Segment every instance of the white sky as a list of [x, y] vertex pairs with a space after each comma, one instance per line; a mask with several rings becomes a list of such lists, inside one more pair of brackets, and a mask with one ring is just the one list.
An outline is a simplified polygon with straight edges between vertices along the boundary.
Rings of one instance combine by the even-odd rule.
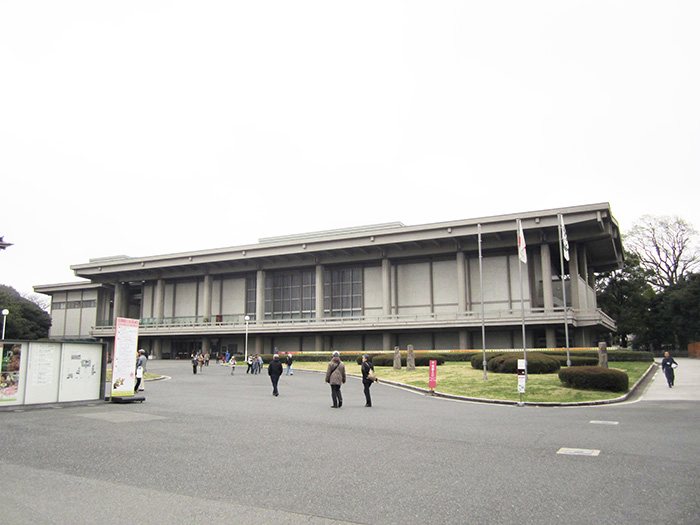
[[284, 0], [210, 1], [63, 1], [0, 0], [0, 235], [15, 245], [0, 253], [0, 283], [31, 293], [33, 285], [76, 281], [68, 266], [109, 255], [145, 256], [253, 243], [263, 237], [394, 221], [412, 225], [607, 201], [624, 232], [643, 214], [679, 216], [700, 227], [700, 1], [684, 1], [381, 1]]

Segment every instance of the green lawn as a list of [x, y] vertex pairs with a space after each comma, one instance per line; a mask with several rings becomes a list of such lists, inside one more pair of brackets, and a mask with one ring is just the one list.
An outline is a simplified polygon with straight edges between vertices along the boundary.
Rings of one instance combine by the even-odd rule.
[[[513, 374], [500, 374], [488, 372], [486, 381], [482, 370], [476, 370], [467, 362], [448, 362], [437, 367], [437, 392], [468, 397], [499, 400], [520, 401], [520, 395], [517, 391], [517, 376]], [[526, 392], [521, 399], [526, 402], [580, 402], [604, 400], [620, 397], [623, 393], [591, 390], [577, 390], [564, 387], [556, 374], [529, 374], [527, 383]], [[376, 367], [376, 373], [380, 380], [384, 379], [409, 385], [428, 389], [428, 367], [418, 367], [412, 372], [408, 372], [404, 369], [398, 370], [388, 367]], [[608, 366], [628, 372], [630, 388], [641, 378], [651, 364], [639, 362], [610, 362]], [[327, 363], [296, 362], [294, 368], [313, 370], [326, 370]], [[360, 375], [360, 366], [353, 362], [345, 364], [347, 373]]]

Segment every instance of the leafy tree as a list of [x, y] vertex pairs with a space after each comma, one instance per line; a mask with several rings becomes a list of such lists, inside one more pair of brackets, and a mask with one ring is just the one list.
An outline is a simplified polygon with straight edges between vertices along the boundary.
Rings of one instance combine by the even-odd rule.
[[668, 335], [673, 338], [664, 342], [673, 344], [680, 349], [685, 349], [690, 342], [700, 341], [700, 274], [691, 274], [680, 279], [679, 282], [667, 288], [661, 295], [659, 308], [662, 318], [666, 324]]
[[657, 217], [646, 215], [636, 222], [624, 240], [625, 248], [638, 256], [642, 266], [650, 272], [649, 277], [650, 282], [655, 288], [660, 290], [678, 283], [680, 279], [700, 268], [700, 251], [695, 243], [698, 232], [688, 223], [679, 217], [671, 217], [665, 216]]
[[617, 322], [617, 328], [613, 342], [627, 348], [630, 334], [637, 336], [645, 332], [648, 323], [649, 309], [654, 296], [654, 291], [648, 282], [649, 272], [642, 267], [638, 256], [634, 254], [626, 254], [624, 265], [622, 269], [599, 274], [596, 285], [598, 296], [598, 305]]
[[0, 285], [0, 309], [8, 309], [10, 312], [6, 319], [6, 328], [5, 339], [34, 340], [48, 337], [49, 329], [51, 325], [51, 317], [45, 310], [34, 302], [23, 297], [13, 288], [8, 286]]

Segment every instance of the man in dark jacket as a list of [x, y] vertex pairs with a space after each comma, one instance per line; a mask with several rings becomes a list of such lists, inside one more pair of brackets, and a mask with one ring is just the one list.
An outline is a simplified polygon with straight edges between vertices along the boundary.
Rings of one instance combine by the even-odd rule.
[[271, 379], [273, 387], [273, 396], [279, 396], [278, 387], [278, 383], [279, 379], [283, 372], [283, 367], [278, 354], [274, 354], [273, 358], [268, 367], [268, 373]]

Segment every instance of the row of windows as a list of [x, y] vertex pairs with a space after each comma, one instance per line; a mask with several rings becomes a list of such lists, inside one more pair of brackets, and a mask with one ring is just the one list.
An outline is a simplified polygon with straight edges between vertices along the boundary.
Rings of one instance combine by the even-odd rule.
[[[266, 275], [264, 295], [265, 311], [265, 319], [289, 319], [312, 318], [316, 315], [315, 295], [316, 291], [316, 277], [315, 270], [301, 270], [293, 272], [283, 272]], [[363, 268], [346, 268], [340, 269], [324, 270], [324, 315], [331, 317], [348, 317], [362, 315]], [[249, 315], [255, 314], [256, 294], [255, 278], [249, 277], [246, 284], [246, 310]]]
[[97, 308], [97, 300], [82, 300], [84, 301], [77, 300], [79, 301], [56, 302], [52, 302], [52, 310], [72, 309], [87, 308]]

